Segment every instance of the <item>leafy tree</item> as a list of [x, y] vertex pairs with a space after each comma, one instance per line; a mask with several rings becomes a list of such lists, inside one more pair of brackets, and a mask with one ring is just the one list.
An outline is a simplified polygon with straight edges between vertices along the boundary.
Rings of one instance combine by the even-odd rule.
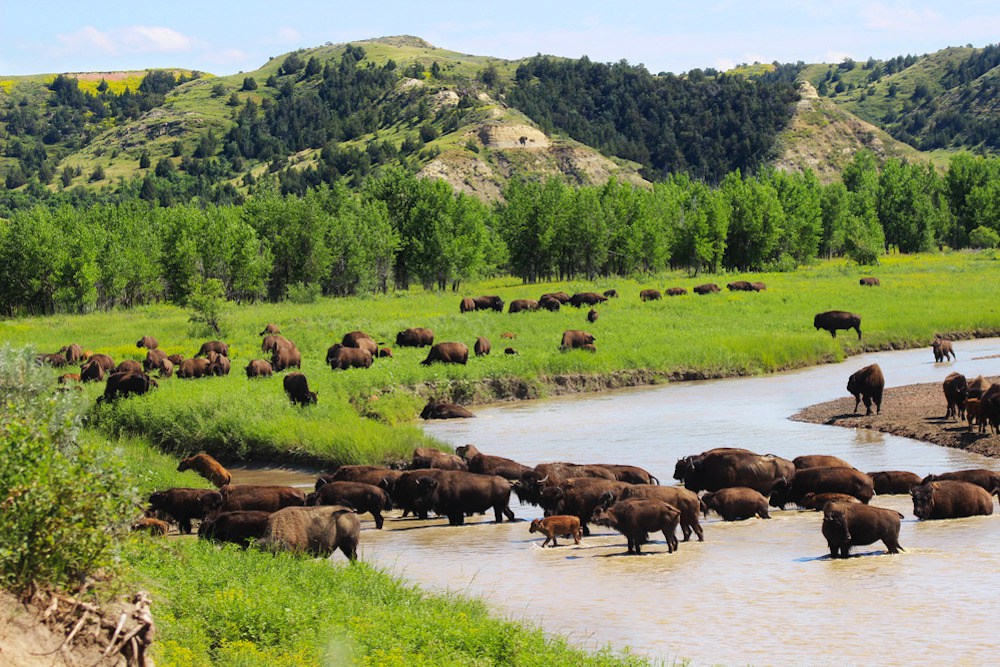
[[171, 159], [165, 157], [158, 160], [155, 170], [155, 175], [162, 178], [168, 177], [176, 171], [176, 167]]
[[243, 92], [248, 92], [253, 91], [258, 89], [258, 85], [254, 77], [248, 77], [250, 76], [244, 78], [242, 85], [240, 89]]
[[222, 281], [212, 278], [203, 281], [199, 280], [194, 281], [188, 288], [187, 304], [190, 311], [189, 320], [195, 327], [196, 331], [205, 335], [222, 336], [221, 326], [225, 303], [225, 293]]
[[102, 165], [99, 164], [94, 167], [89, 177], [89, 182], [94, 182], [106, 179], [105, 171]]
[[279, 75], [287, 75], [294, 74], [304, 67], [302, 60], [298, 52], [291, 52], [286, 58], [279, 69]]
[[150, 155], [148, 150], [143, 150], [140, 156], [139, 163], [139, 169], [148, 169], [151, 163], [150, 160]]
[[996, 248], [1000, 243], [1000, 235], [994, 230], [988, 227], [980, 226], [970, 232], [969, 239], [971, 247], [976, 248]]
[[240, 99], [237, 93], [233, 92], [227, 102], [227, 106], [233, 107], [237, 107], [241, 105]]
[[214, 84], [211, 89], [211, 97], [219, 97], [223, 96], [226, 92], [226, 87], [221, 81]]

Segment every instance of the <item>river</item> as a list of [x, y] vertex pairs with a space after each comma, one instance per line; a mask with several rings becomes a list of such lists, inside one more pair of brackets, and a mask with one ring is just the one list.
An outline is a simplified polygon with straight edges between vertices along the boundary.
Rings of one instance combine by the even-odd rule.
[[[478, 516], [467, 527], [448, 527], [445, 521], [389, 520], [384, 531], [364, 530], [360, 557], [420, 585], [480, 596], [511, 617], [526, 619], [589, 648], [609, 643], [667, 662], [689, 658], [692, 664], [909, 665], [916, 663], [977, 664], [1000, 661], [1000, 634], [994, 629], [1000, 610], [1000, 515], [945, 521], [916, 522], [908, 496], [877, 496], [871, 504], [900, 510], [905, 516], [899, 540], [907, 552], [888, 557], [881, 543], [853, 550], [859, 557], [829, 560], [819, 513], [771, 510], [772, 519], [725, 523], [714, 516], [703, 523], [706, 541], [682, 543], [678, 552], [669, 556], [662, 539], [649, 545], [643, 556], [625, 556], [625, 538], [600, 526], [580, 545], [541, 550], [541, 536], [529, 535], [526, 521], [497, 526]], [[1000, 374], [1000, 358], [972, 360], [1000, 354], [1000, 339], [956, 342], [957, 362], [935, 365], [929, 348], [852, 357], [845, 362], [763, 377], [685, 383], [495, 406], [477, 411], [477, 419], [427, 423], [427, 432], [454, 445], [474, 442], [482, 452], [509, 457], [529, 465], [547, 461], [638, 464], [669, 484], [676, 459], [717, 446], [737, 446], [790, 458], [804, 454], [831, 454], [845, 459], [863, 471], [908, 470], [922, 474], [980, 466], [1000, 470], [1000, 461], [872, 431], [791, 422], [787, 418], [803, 407], [844, 396], [847, 375], [867, 364], [880, 363], [890, 386], [942, 380], [952, 369], [971, 376]], [[517, 505], [512, 495], [512, 508], [521, 520], [542, 516], [539, 508]]]

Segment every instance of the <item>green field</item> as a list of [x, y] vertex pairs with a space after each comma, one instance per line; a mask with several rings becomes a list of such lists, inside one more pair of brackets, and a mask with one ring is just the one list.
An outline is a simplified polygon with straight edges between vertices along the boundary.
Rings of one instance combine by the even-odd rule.
[[[530, 285], [508, 278], [463, 287], [462, 294], [498, 294], [505, 300], [539, 296], [542, 292], [617, 289], [621, 296], [597, 307], [601, 318], [589, 325], [585, 310], [565, 307], [559, 312], [459, 314], [460, 294], [414, 291], [364, 298], [321, 299], [312, 304], [230, 304], [223, 321], [225, 340], [230, 343], [234, 370], [229, 377], [198, 380], [166, 379], [150, 394], [94, 409], [94, 424], [115, 435], [143, 435], [167, 450], [180, 453], [204, 449], [227, 460], [363, 463], [406, 457], [413, 446], [429, 443], [416, 424], [416, 415], [429, 396], [470, 403], [550, 395], [556, 386], [583, 384], [610, 386], [685, 377], [719, 377], [756, 374], [838, 360], [859, 351], [929, 345], [934, 335], [1000, 334], [1000, 264], [993, 253], [963, 253], [888, 256], [872, 271], [835, 260], [791, 273], [697, 278], [676, 274], [640, 281], [623, 279]], [[192, 337], [186, 310], [158, 305], [129, 311], [0, 321], [0, 340], [50, 353], [73, 341], [119, 360], [144, 356], [133, 344], [141, 335], [155, 335], [166, 353], [195, 354], [202, 338]], [[324, 364], [326, 348], [351, 330], [361, 329], [394, 348], [395, 333], [411, 325], [433, 328], [437, 341], [462, 341], [471, 348], [477, 335], [487, 336], [493, 342], [493, 355], [470, 359], [468, 366], [420, 365], [427, 351], [404, 347], [367, 370], [332, 371]], [[272, 321], [303, 351], [303, 369], [320, 398], [316, 407], [292, 407], [283, 394], [280, 376], [250, 381], [242, 371], [248, 360], [260, 356], [258, 331]], [[643, 303], [637, 296], [642, 287], [692, 286], [708, 279], [723, 284], [739, 278], [766, 281], [767, 292], [684, 296]], [[841, 332], [836, 339], [812, 327], [813, 314], [834, 308], [860, 313], [864, 337], [859, 342], [853, 332]], [[559, 352], [560, 336], [565, 329], [584, 329], [596, 335], [598, 353]], [[859, 288], [858, 277], [869, 273], [882, 279], [881, 288]], [[92, 400], [103, 390], [93, 384], [85, 389]], [[503, 355], [506, 344], [517, 349], [518, 355]], [[504, 331], [517, 334], [514, 341], [499, 338]]]

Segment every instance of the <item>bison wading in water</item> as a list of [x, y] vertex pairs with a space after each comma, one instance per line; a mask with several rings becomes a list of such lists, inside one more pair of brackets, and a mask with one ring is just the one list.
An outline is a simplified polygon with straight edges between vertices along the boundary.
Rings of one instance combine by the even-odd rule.
[[577, 516], [580, 520], [585, 536], [590, 534], [588, 525], [595, 509], [608, 500], [606, 494], [610, 492], [610, 498], [617, 498], [628, 485], [627, 483], [591, 477], [577, 477], [564, 480], [556, 484], [543, 485], [539, 494], [539, 502], [546, 516], [565, 514]]
[[475, 446], [471, 444], [457, 447], [455, 453], [467, 462], [469, 471], [477, 474], [494, 475], [502, 477], [511, 481], [519, 481], [525, 473], [533, 469], [510, 459], [481, 453]]
[[685, 488], [695, 492], [704, 490], [712, 492], [731, 487], [744, 487], [751, 488], [765, 495], [770, 493], [776, 482], [781, 479], [791, 479], [796, 473], [793, 462], [771, 455], [762, 455], [739, 449], [721, 448], [678, 461], [674, 477], [684, 482]]
[[640, 554], [642, 544], [648, 540], [648, 534], [652, 532], [662, 532], [668, 547], [668, 553], [673, 553], [678, 547], [676, 531], [680, 516], [680, 510], [658, 499], [644, 498], [637, 498], [615, 502], [609, 507], [599, 507], [593, 512], [592, 521], [597, 524], [613, 528], [627, 537], [628, 553]]
[[360, 522], [355, 511], [347, 507], [334, 505], [309, 507], [288, 507], [274, 513], [268, 518], [263, 536], [257, 543], [262, 549], [275, 551], [285, 550], [297, 553], [307, 553], [317, 556], [331, 556], [338, 548], [352, 562], [357, 559], [357, 548], [360, 532]]
[[476, 416], [465, 408], [456, 404], [431, 401], [425, 405], [419, 416], [424, 420], [439, 419], [472, 418]]
[[979, 486], [992, 495], [1000, 495], [1000, 473], [985, 469], [967, 469], [948, 473], [927, 475], [920, 483], [925, 484], [937, 481], [961, 481], [970, 483]]
[[868, 545], [880, 540], [884, 543], [889, 554], [896, 554], [903, 550], [898, 541], [902, 516], [898, 511], [859, 504], [831, 502], [823, 507], [824, 517], [822, 527], [822, 533], [827, 540], [832, 558], [847, 558], [851, 547]]
[[862, 335], [861, 328], [861, 316], [845, 311], [828, 311], [815, 315], [814, 320], [814, 326], [816, 330], [824, 329], [831, 333], [832, 337], [836, 338], [836, 331], [841, 329], [846, 330], [854, 329], [857, 333], [859, 341]]
[[432, 346], [426, 359], [421, 362], [422, 365], [429, 365], [435, 362], [466, 364], [468, 360], [468, 348], [464, 343], [454, 342], [437, 343]]
[[557, 536], [573, 537], [575, 544], [579, 544], [582, 537], [582, 529], [578, 518], [570, 515], [558, 515], [532, 520], [528, 533], [543, 533], [546, 537], [541, 546], [544, 548], [551, 540], [553, 549], [558, 546], [556, 539]]
[[226, 485], [213, 492], [206, 493], [201, 500], [202, 506], [206, 514], [217, 512], [247, 510], [274, 512], [285, 507], [294, 506], [304, 506], [307, 495], [301, 490], [293, 487], [283, 486], [239, 485]]
[[360, 514], [370, 513], [374, 519], [377, 529], [382, 529], [384, 521], [381, 511], [392, 509], [392, 504], [388, 493], [380, 487], [363, 482], [345, 481], [332, 481], [322, 485], [313, 493], [308, 495], [306, 501], [306, 506], [329, 505], [342, 505], [350, 507]]
[[863, 401], [866, 407], [866, 415], [871, 415], [871, 406], [874, 401], [877, 414], [880, 414], [880, 410], [885, 382], [884, 374], [878, 364], [873, 364], [859, 370], [850, 376], [847, 385], [848, 392], [854, 396], [856, 400], [854, 411], [857, 412], [859, 403]]
[[842, 493], [855, 497], [866, 505], [874, 495], [873, 483], [870, 477], [853, 468], [833, 467], [799, 469], [790, 479], [782, 478], [776, 481], [770, 495], [770, 505], [783, 510], [788, 503], [800, 504], [807, 493]]
[[955, 355], [951, 341], [946, 340], [936, 337], [932, 344], [932, 349], [936, 364], [944, 361], [957, 359], [957, 356]]
[[697, 494], [681, 487], [640, 484], [636, 484], [631, 486], [624, 488], [618, 496], [619, 500], [634, 498], [653, 498], [661, 500], [675, 507], [681, 512], [680, 523], [685, 541], [689, 541], [693, 532], [700, 542], [704, 540], [704, 533], [700, 525], [699, 516], [701, 508], [700, 501]]
[[706, 515], [709, 510], [714, 510], [726, 521], [741, 521], [757, 516], [763, 519], [769, 519], [768, 500], [756, 490], [743, 487], [732, 487], [704, 494], [701, 500], [704, 505]]
[[510, 482], [502, 477], [476, 474], [457, 470], [411, 471], [400, 476], [394, 488], [394, 501], [397, 495], [405, 499], [418, 513], [425, 515], [430, 510], [447, 517], [450, 525], [464, 525], [466, 515], [494, 510], [495, 522], [501, 523], [505, 515], [510, 522], [516, 518], [508, 506], [511, 489]]
[[911, 492], [915, 515], [920, 519], [927, 520], [958, 518], [980, 515], [991, 515], [993, 511], [993, 503], [991, 495], [984, 488], [968, 482], [947, 480], [931, 482], [914, 488]]
[[912, 472], [902, 471], [880, 471], [876, 472], [867, 473], [872, 480], [875, 493], [881, 495], [909, 494], [914, 487], [923, 483], [921, 477]]

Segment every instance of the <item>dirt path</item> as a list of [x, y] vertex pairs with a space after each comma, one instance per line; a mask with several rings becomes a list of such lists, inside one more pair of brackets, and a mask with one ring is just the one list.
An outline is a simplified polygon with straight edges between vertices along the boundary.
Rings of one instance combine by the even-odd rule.
[[[847, 397], [811, 406], [792, 416], [792, 420], [812, 423], [833, 425], [851, 428], [865, 428], [968, 451], [988, 456], [1000, 458], [1000, 435], [980, 434], [977, 428], [970, 433], [967, 423], [945, 418], [946, 404], [941, 383], [926, 383], [885, 389], [881, 415], [864, 416], [864, 404], [859, 406], [860, 413], [854, 414], [854, 398]], [[998, 382], [1000, 378], [990, 377], [989, 381]]]

